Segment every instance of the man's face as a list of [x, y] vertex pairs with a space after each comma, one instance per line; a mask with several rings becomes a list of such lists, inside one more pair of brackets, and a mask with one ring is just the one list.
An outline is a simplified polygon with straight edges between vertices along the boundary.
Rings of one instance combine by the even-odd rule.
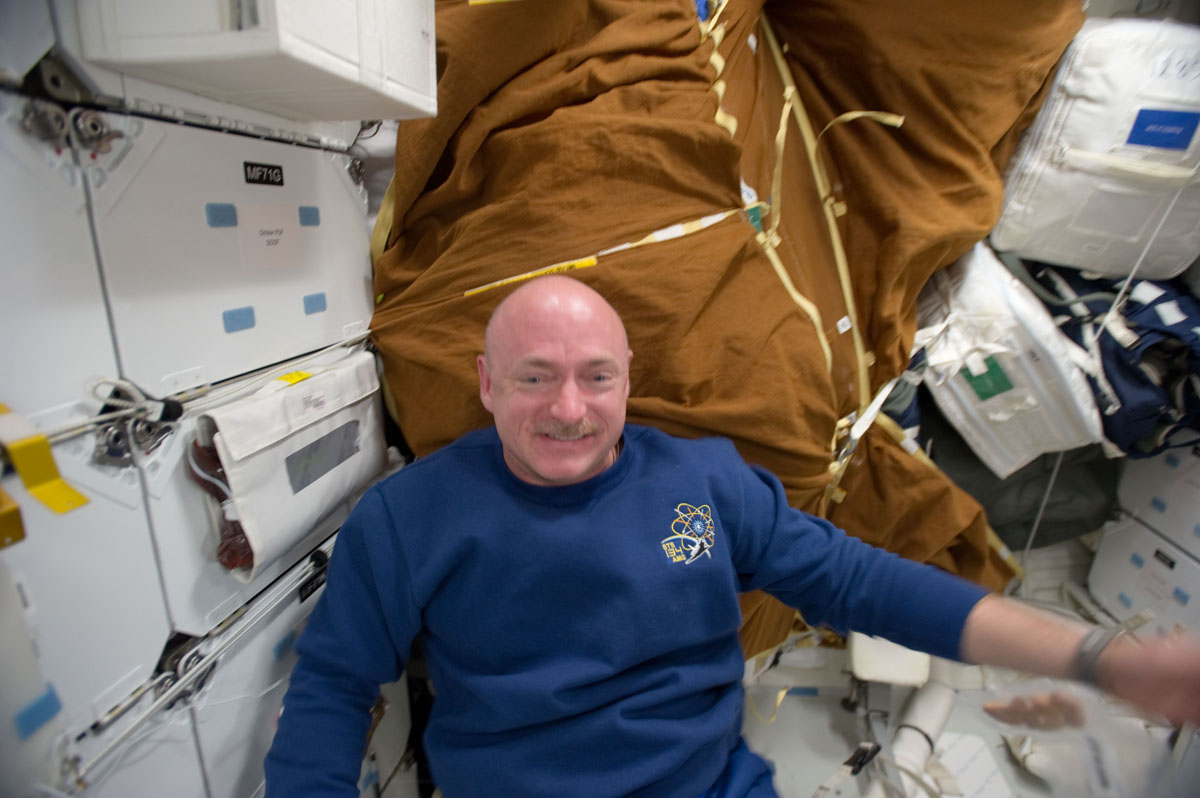
[[493, 414], [508, 466], [521, 480], [538, 485], [566, 485], [589, 479], [606, 469], [612, 462], [614, 449], [623, 429], [630, 387], [628, 373], [631, 356], [617, 315], [601, 300], [570, 293], [543, 301], [521, 302], [508, 313], [489, 337], [487, 355], [478, 358], [482, 404]]

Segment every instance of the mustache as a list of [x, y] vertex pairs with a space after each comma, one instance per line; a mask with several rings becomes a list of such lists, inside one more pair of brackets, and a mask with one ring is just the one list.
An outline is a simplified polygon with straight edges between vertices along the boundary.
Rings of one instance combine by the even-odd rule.
[[580, 421], [571, 423], [544, 422], [537, 425], [536, 432], [541, 435], [545, 435], [553, 438], [574, 439], [597, 433], [600, 425], [592, 419], [585, 419]]

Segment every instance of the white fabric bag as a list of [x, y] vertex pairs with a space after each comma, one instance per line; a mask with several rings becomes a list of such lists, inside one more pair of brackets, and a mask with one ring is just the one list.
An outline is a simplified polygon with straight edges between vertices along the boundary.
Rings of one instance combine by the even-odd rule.
[[1101, 422], [1093, 394], [1084, 374], [1071, 360], [1085, 354], [1059, 330], [1043, 304], [1003, 266], [989, 247], [982, 243], [946, 269], [936, 273], [919, 296], [916, 347], [925, 349], [927, 365], [924, 381], [941, 410], [979, 457], [999, 478], [1005, 478], [1044, 453], [1071, 449], [1102, 441]]
[[202, 437], [210, 437], [226, 474], [232, 507], [223, 507], [224, 518], [238, 521], [253, 553], [253, 566], [231, 570], [237, 578], [248, 582], [302, 539], [319, 521], [383, 470], [386, 458], [378, 397], [379, 383], [373, 354], [360, 351], [323, 368], [295, 372], [273, 381], [250, 396], [207, 411], [200, 419]]
[[1065, 53], [1046, 102], [1015, 152], [1006, 177], [1006, 193], [1002, 214], [990, 238], [997, 251], [1010, 250], [1024, 258], [1115, 276], [1128, 275], [1146, 251], [1137, 275], [1152, 280], [1178, 276], [1200, 252], [1200, 27], [1169, 21], [1117, 18], [1088, 20]]

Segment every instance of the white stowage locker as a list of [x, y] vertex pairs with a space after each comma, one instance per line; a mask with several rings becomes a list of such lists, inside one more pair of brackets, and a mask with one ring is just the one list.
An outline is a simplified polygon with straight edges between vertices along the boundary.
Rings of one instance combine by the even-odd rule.
[[[15, 512], [4, 516], [6, 534], [0, 564], [5, 576], [5, 657], [20, 660], [2, 674], [6, 708], [14, 713], [3, 721], [17, 730], [17, 755], [24, 765], [19, 786], [4, 782], [5, 795], [28, 795], [34, 783], [60, 786], [64, 756], [88, 759], [105, 746], [104, 735], [87, 731], [119, 723], [113, 713], [150, 682], [170, 629], [137, 473], [96, 460], [103, 436], [88, 432], [48, 445], [44, 433], [76, 424], [96, 413], [102, 403], [89, 395], [92, 378], [118, 372], [88, 222], [82, 177], [65, 145], [37, 137], [39, 107], [27, 99], [0, 91], [0, 239], [5, 242], [3, 284], [0, 294], [0, 372], [6, 377], [0, 393], [0, 440], [15, 469], [0, 477], [1, 498], [13, 501]], [[192, 725], [175, 714], [133, 740], [119, 760], [125, 766], [95, 771], [87, 796], [127, 796], [137, 794], [134, 784], [171, 783], [173, 795], [206, 796]]]
[[130, 116], [85, 111], [88, 135], [73, 135], [86, 167], [100, 257], [110, 303], [123, 376], [153, 395], [171, 394], [193, 386], [225, 380], [330, 344], [366, 330], [373, 312], [368, 242], [364, 234], [365, 192], [350, 176], [350, 156]]
[[1088, 576], [1088, 589], [1102, 607], [1121, 622], [1144, 610], [1152, 613], [1153, 619], [1137, 631], [1139, 635], [1166, 635], [1181, 627], [1195, 633], [1200, 629], [1200, 561], [1136, 518], [1127, 516], [1107, 524]]
[[434, 17], [432, 0], [343, 0], [334, 3], [311, 0], [263, 0], [235, 3], [218, 0], [76, 0], [85, 58], [108, 68], [239, 105], [259, 108], [295, 120], [402, 119], [433, 114], [436, 110], [436, 76], [434, 66]]
[[1200, 27], [1167, 21], [1121, 18], [1088, 20], [1064, 56], [1049, 95], [1034, 124], [1022, 140], [1008, 170], [1003, 212], [990, 238], [997, 249], [1015, 251], [1020, 257], [1117, 276], [1128, 274], [1140, 262], [1138, 277], [1161, 280], [1179, 275], [1200, 253], [1200, 92]]

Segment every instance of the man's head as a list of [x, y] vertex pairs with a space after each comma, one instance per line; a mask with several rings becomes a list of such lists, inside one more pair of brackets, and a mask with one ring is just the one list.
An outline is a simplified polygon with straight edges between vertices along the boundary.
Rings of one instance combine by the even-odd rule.
[[528, 282], [508, 296], [495, 310], [486, 329], [484, 354], [477, 358], [482, 403], [493, 414], [508, 466], [521, 480], [538, 485], [566, 485], [589, 479], [612, 465], [625, 420], [626, 402], [630, 392], [629, 369], [632, 356], [622, 322], [614, 309], [595, 291], [579, 281], [561, 276], [548, 276]]

